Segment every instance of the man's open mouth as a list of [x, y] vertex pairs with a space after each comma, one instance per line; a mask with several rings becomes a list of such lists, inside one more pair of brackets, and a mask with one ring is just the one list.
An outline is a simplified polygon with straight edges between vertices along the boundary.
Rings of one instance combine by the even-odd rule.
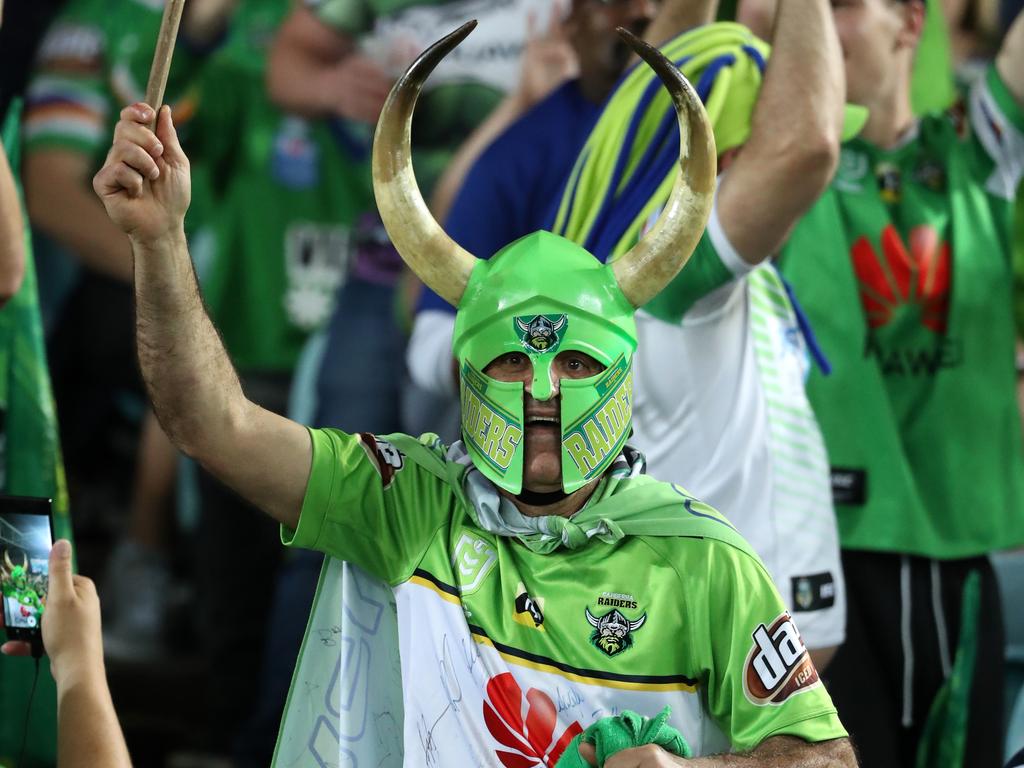
[[526, 417], [526, 425], [532, 427], [560, 427], [560, 419], [556, 416], [551, 416], [531, 415]]

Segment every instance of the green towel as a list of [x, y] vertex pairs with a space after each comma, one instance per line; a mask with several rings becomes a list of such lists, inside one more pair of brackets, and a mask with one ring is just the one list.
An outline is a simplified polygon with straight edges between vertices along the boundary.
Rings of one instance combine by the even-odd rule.
[[578, 747], [582, 741], [594, 745], [599, 766], [603, 766], [607, 759], [620, 751], [649, 744], [654, 744], [677, 756], [688, 758], [692, 756], [692, 751], [679, 731], [666, 723], [671, 710], [667, 705], [655, 718], [647, 718], [626, 709], [620, 716], [602, 718], [591, 725], [571, 741], [556, 764], [556, 768], [590, 768], [588, 763], [580, 756]]

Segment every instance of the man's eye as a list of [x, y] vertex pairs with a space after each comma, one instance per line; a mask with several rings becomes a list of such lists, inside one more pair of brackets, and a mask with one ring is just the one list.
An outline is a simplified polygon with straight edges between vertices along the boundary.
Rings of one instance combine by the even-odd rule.
[[503, 356], [496, 361], [495, 367], [508, 371], [517, 370], [521, 369], [527, 365], [528, 361], [526, 355], [515, 353], [511, 353]]
[[593, 366], [586, 360], [579, 358], [570, 358], [567, 362], [567, 367], [569, 371], [577, 373], [585, 373], [589, 375], [593, 372]]

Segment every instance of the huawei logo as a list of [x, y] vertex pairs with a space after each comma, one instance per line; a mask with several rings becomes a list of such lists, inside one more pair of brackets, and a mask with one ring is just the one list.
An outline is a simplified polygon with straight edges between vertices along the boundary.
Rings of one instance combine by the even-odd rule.
[[490, 679], [486, 685], [487, 699], [483, 704], [484, 721], [494, 739], [508, 749], [496, 749], [497, 757], [505, 768], [530, 768], [534, 766], [554, 766], [572, 739], [584, 729], [575, 721], [560, 734], [556, 735], [558, 720], [556, 707], [550, 696], [535, 688], [530, 688], [524, 697], [521, 689], [511, 673], [502, 673]]
[[887, 225], [881, 233], [882, 259], [876, 252], [868, 238], [863, 236], [854, 242], [851, 251], [854, 269], [860, 284], [860, 295], [870, 328], [877, 328], [887, 325], [902, 304], [916, 304], [920, 307], [922, 324], [939, 335], [946, 332], [949, 301], [950, 269], [950, 249], [948, 243], [940, 242], [935, 229], [926, 225], [917, 226], [910, 231], [909, 250], [899, 234], [892, 225]]

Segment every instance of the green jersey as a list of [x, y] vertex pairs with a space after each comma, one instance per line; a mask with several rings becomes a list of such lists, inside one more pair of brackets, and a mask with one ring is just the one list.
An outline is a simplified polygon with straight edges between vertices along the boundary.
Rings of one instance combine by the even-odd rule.
[[780, 258], [783, 272], [794, 285], [834, 369], [830, 377], [813, 372], [807, 387], [830, 452], [841, 542], [845, 548], [907, 552], [941, 559], [972, 556], [1024, 543], [1024, 526], [1018, 513], [1024, 504], [1024, 459], [1015, 389], [1010, 240], [1011, 205], [1024, 168], [1024, 114], [992, 67], [971, 91], [966, 113], [925, 117], [901, 146], [885, 151], [856, 139], [844, 145], [839, 169], [828, 191], [796, 227]]
[[[435, 437], [349, 435], [333, 430], [312, 430], [313, 465], [297, 531], [282, 532], [288, 545], [315, 548], [358, 565], [391, 585], [396, 601], [404, 696], [404, 765], [554, 765], [572, 737], [596, 720], [628, 708], [650, 717], [670, 704], [671, 720], [698, 755], [753, 747], [771, 735], [790, 734], [814, 742], [846, 735], [795, 628], [761, 563], [725, 518], [679, 488], [641, 475], [644, 460], [629, 448], [611, 468], [584, 509], [572, 517], [523, 518], [470, 464], [459, 443], [447, 451]], [[335, 643], [354, 662], [352, 639], [335, 638], [315, 609], [306, 641]], [[308, 692], [293, 688], [288, 708]], [[292, 737], [310, 749], [321, 739]], [[347, 665], [348, 675], [358, 675], [360, 663]]]
[[291, 371], [306, 339], [330, 314], [337, 288], [346, 275], [351, 247], [350, 226], [357, 214], [372, 206], [366, 162], [342, 150], [325, 121], [309, 121], [284, 113], [269, 102], [265, 88], [266, 51], [276, 29], [288, 11], [287, 3], [275, 0], [242, 3], [234, 17], [226, 42], [204, 69], [200, 83], [199, 106], [192, 132], [194, 151], [211, 172], [214, 202], [215, 254], [209, 273], [202, 275], [203, 290], [213, 318], [237, 367], [243, 372]]
[[528, 14], [534, 13], [541, 24], [551, 12], [551, 4], [546, 0], [305, 0], [315, 13], [327, 24], [342, 33], [359, 39], [361, 48], [397, 78], [420, 52], [467, 20], [477, 19], [480, 26], [441, 63], [428, 81], [418, 102], [413, 135], [415, 173], [422, 189], [429, 191], [446, 167], [456, 149], [518, 81], [521, 53], [526, 39]]
[[[143, 99], [162, 16], [162, 0], [73, 0], [64, 7], [43, 38], [27, 91], [23, 130], [25, 151], [64, 150], [89, 156], [95, 171], [102, 165], [112, 139], [114, 127], [124, 106]], [[172, 106], [175, 122], [188, 152], [188, 123], [195, 113], [196, 95], [193, 83], [201, 58], [191, 54], [187, 47], [180, 45], [175, 49], [165, 102]], [[200, 163], [193, 164], [193, 195], [187, 223], [190, 234], [200, 225], [207, 208], [206, 175]]]

